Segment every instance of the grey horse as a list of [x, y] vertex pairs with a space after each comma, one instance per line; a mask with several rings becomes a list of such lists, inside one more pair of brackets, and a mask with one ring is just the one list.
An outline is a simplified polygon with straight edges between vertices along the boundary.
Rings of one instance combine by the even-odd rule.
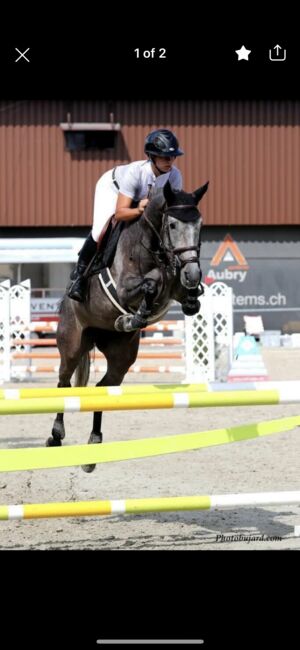
[[[136, 361], [139, 345], [141, 328], [161, 320], [169, 309], [173, 300], [181, 303], [184, 314], [193, 315], [201, 309], [198, 297], [202, 293], [200, 261], [200, 239], [202, 218], [197, 205], [207, 190], [208, 182], [192, 193], [173, 191], [168, 181], [162, 189], [154, 191], [142, 216], [134, 221], [125, 223], [119, 239], [110, 273], [115, 283], [119, 307], [112, 302], [100, 283], [98, 275], [92, 275], [89, 280], [88, 294], [85, 303], [74, 302], [65, 294], [60, 307], [60, 319], [57, 332], [57, 344], [61, 356], [58, 387], [70, 387], [72, 374], [76, 371], [75, 383], [78, 387], [88, 383], [90, 363], [89, 354], [95, 345], [107, 359], [107, 372], [97, 386], [120, 385], [129, 368]], [[54, 422], [51, 436], [47, 441], [47, 446], [59, 446], [65, 436], [63, 413], [58, 413]], [[103, 412], [95, 412], [93, 416], [93, 427], [88, 443], [102, 443], [101, 422]], [[84, 471], [92, 471], [95, 465], [86, 465]]]

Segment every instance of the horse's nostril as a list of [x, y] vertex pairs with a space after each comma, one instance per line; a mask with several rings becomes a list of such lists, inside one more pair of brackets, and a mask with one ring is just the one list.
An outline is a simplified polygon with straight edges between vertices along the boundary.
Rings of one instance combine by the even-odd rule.
[[195, 288], [199, 284], [200, 278], [200, 271], [198, 265], [193, 264], [189, 264], [182, 270], [181, 281], [184, 286], [189, 289]]

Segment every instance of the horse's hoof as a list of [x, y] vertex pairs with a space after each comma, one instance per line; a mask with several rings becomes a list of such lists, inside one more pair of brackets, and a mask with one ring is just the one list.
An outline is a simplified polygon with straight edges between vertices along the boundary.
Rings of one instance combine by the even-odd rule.
[[123, 329], [123, 316], [120, 316], [115, 320], [114, 327], [117, 331], [121, 332], [125, 331]]
[[116, 320], [114, 324], [115, 329], [120, 332], [128, 332], [132, 331], [132, 327], [131, 324], [132, 320], [132, 316], [119, 316]]
[[64, 424], [61, 422], [59, 422], [55, 421], [52, 428], [51, 435], [52, 433], [53, 438], [62, 440], [63, 439], [65, 438], [65, 431]]
[[[98, 444], [102, 443], [102, 433], [98, 434], [96, 434], [92, 432], [88, 441], [88, 444]], [[87, 464], [81, 466], [83, 471], [87, 473], [91, 473], [95, 470], [96, 464]]]
[[83, 471], [87, 473], [92, 473], [94, 470], [96, 466], [96, 464], [91, 464], [89, 465], [83, 465], [81, 466]]
[[46, 447], [55, 447], [63, 445], [60, 438], [53, 438], [52, 436], [48, 438], [46, 442]]
[[137, 315], [129, 316], [119, 316], [116, 320], [114, 324], [115, 329], [120, 332], [130, 332], [138, 330], [147, 327], [148, 323], [147, 319], [142, 319]]
[[92, 432], [88, 441], [88, 444], [101, 444], [103, 439], [103, 437], [102, 433], [97, 434]]
[[200, 303], [197, 299], [194, 304], [187, 303], [182, 305], [182, 310], [184, 314], [188, 316], [192, 316], [198, 313], [200, 309]]

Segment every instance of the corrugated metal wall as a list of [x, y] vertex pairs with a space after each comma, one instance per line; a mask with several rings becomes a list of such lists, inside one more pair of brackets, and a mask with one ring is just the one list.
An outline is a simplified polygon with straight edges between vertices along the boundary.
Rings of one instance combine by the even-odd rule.
[[[186, 155], [176, 161], [183, 174], [185, 190], [191, 191], [209, 179], [211, 187], [202, 207], [206, 225], [225, 225], [300, 224], [300, 195], [299, 182], [300, 160], [300, 102], [211, 102], [207, 101], [133, 102], [125, 101], [115, 102], [1, 101], [0, 106], [0, 226], [87, 226], [91, 223], [95, 183], [102, 173], [115, 165], [143, 158], [143, 144], [145, 135], [154, 128], [163, 126], [175, 130]], [[67, 121], [68, 111], [73, 122], [108, 122], [113, 112], [115, 121], [121, 123], [121, 131], [116, 137], [117, 147], [113, 150], [70, 153], [65, 149], [64, 136], [58, 123]]]

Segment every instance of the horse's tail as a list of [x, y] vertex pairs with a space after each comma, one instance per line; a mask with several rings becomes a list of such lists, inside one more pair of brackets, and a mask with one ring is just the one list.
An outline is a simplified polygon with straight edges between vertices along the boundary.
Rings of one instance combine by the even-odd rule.
[[86, 352], [81, 358], [75, 372], [75, 386], [79, 387], [84, 386], [86, 386], [88, 382], [90, 373], [90, 361], [89, 352]]

